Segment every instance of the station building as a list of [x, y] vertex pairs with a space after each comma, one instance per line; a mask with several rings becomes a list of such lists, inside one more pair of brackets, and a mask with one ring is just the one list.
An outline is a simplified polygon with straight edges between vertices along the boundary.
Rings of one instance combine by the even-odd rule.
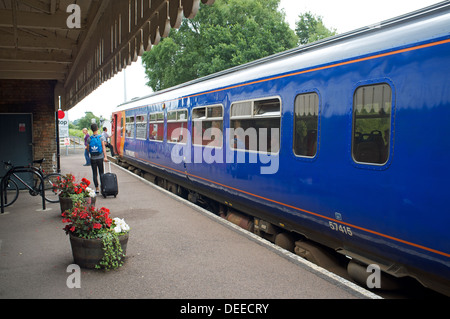
[[193, 18], [198, 11], [200, 3], [211, 5], [215, 0], [75, 0], [13, 0], [0, 2], [0, 177], [6, 173], [1, 161], [11, 161], [15, 166], [26, 165], [37, 159], [45, 158], [44, 169], [49, 172], [59, 167], [58, 110], [65, 111], [69, 110], [103, 83], [135, 61], [143, 53], [159, 43], [160, 39], [167, 36], [170, 29], [179, 27], [183, 17]]

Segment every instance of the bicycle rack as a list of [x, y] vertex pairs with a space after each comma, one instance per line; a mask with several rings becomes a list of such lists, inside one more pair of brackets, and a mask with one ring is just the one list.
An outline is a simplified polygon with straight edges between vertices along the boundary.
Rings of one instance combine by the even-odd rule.
[[4, 199], [4, 195], [5, 189], [6, 191], [5, 185], [9, 178], [13, 173], [32, 173], [38, 176], [41, 182], [42, 188], [41, 186], [42, 207], [44, 211], [46, 209], [45, 196], [45, 192], [44, 181], [43, 177], [39, 172], [37, 168], [31, 167], [17, 167], [7, 172], [7, 173], [2, 180], [0, 184], [1, 209], [1, 214], [5, 213], [4, 212], [4, 203], [5, 205]]

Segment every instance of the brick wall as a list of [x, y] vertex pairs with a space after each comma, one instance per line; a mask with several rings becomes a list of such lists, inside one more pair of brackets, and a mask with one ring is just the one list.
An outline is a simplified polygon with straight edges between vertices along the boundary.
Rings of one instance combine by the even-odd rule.
[[54, 90], [56, 83], [55, 81], [34, 80], [0, 80], [0, 113], [32, 113], [33, 123], [33, 158], [38, 159], [45, 158], [44, 168], [48, 173], [52, 172], [52, 165], [56, 165], [56, 136], [55, 113], [56, 111], [54, 99]]

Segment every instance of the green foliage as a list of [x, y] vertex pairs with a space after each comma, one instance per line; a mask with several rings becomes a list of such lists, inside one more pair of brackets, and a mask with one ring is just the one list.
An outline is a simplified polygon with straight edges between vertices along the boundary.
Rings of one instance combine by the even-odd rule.
[[[69, 134], [72, 138], [73, 135], [73, 137], [77, 137], [84, 138], [84, 134], [83, 134], [82, 130], [78, 129], [69, 129]], [[91, 136], [91, 133], [90, 134]]]
[[119, 236], [116, 232], [112, 231], [107, 231], [109, 232], [104, 233], [102, 237], [104, 256], [98, 265], [94, 266], [98, 269], [103, 268], [106, 270], [117, 269], [123, 265], [123, 260], [125, 256], [123, 253], [122, 247], [119, 240]]
[[73, 203], [83, 203], [86, 197], [85, 196], [83, 193], [79, 194], [73, 193], [74, 194], [69, 194], [69, 198], [71, 199]]
[[299, 15], [299, 19], [296, 23], [296, 27], [295, 32], [299, 39], [299, 45], [303, 45], [312, 42], [320, 40], [338, 34], [334, 28], [330, 30], [325, 27], [322, 20], [322, 17], [315, 15], [309, 12]]
[[213, 5], [201, 5], [199, 12], [194, 19], [184, 19], [179, 30], [171, 30], [169, 37], [164, 39], [150, 51], [144, 53], [143, 60], [149, 85], [155, 91], [167, 88], [226, 69], [274, 54], [295, 47], [298, 39], [285, 21], [284, 13], [278, 11], [279, 0], [216, 0]]
[[91, 123], [94, 118], [96, 123], [100, 123], [100, 118], [94, 115], [93, 112], [87, 111], [89, 112], [85, 112], [85, 116], [81, 118], [74, 121], [73, 122], [73, 127], [74, 125], [77, 129], [81, 130], [84, 128], [90, 129]]

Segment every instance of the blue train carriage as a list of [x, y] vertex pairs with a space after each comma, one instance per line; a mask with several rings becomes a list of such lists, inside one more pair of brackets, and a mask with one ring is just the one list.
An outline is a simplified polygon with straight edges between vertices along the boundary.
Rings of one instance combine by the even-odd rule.
[[127, 128], [122, 160], [151, 173], [164, 186], [193, 200], [202, 198], [214, 199], [221, 213], [227, 212], [241, 223], [245, 218], [235, 212], [240, 212], [251, 217], [244, 224], [259, 234], [276, 241], [280, 234], [290, 239], [289, 232], [302, 235], [304, 239], [290, 244], [290, 249], [306, 257], [312, 243], [317, 243], [352, 258], [352, 265], [376, 264], [383, 271], [395, 277], [412, 276], [431, 289], [450, 295], [450, 257], [448, 193], [450, 146], [447, 123], [450, 118], [450, 8], [448, 1], [417, 12], [279, 54], [184, 84], [120, 106], [117, 112], [125, 112]]

